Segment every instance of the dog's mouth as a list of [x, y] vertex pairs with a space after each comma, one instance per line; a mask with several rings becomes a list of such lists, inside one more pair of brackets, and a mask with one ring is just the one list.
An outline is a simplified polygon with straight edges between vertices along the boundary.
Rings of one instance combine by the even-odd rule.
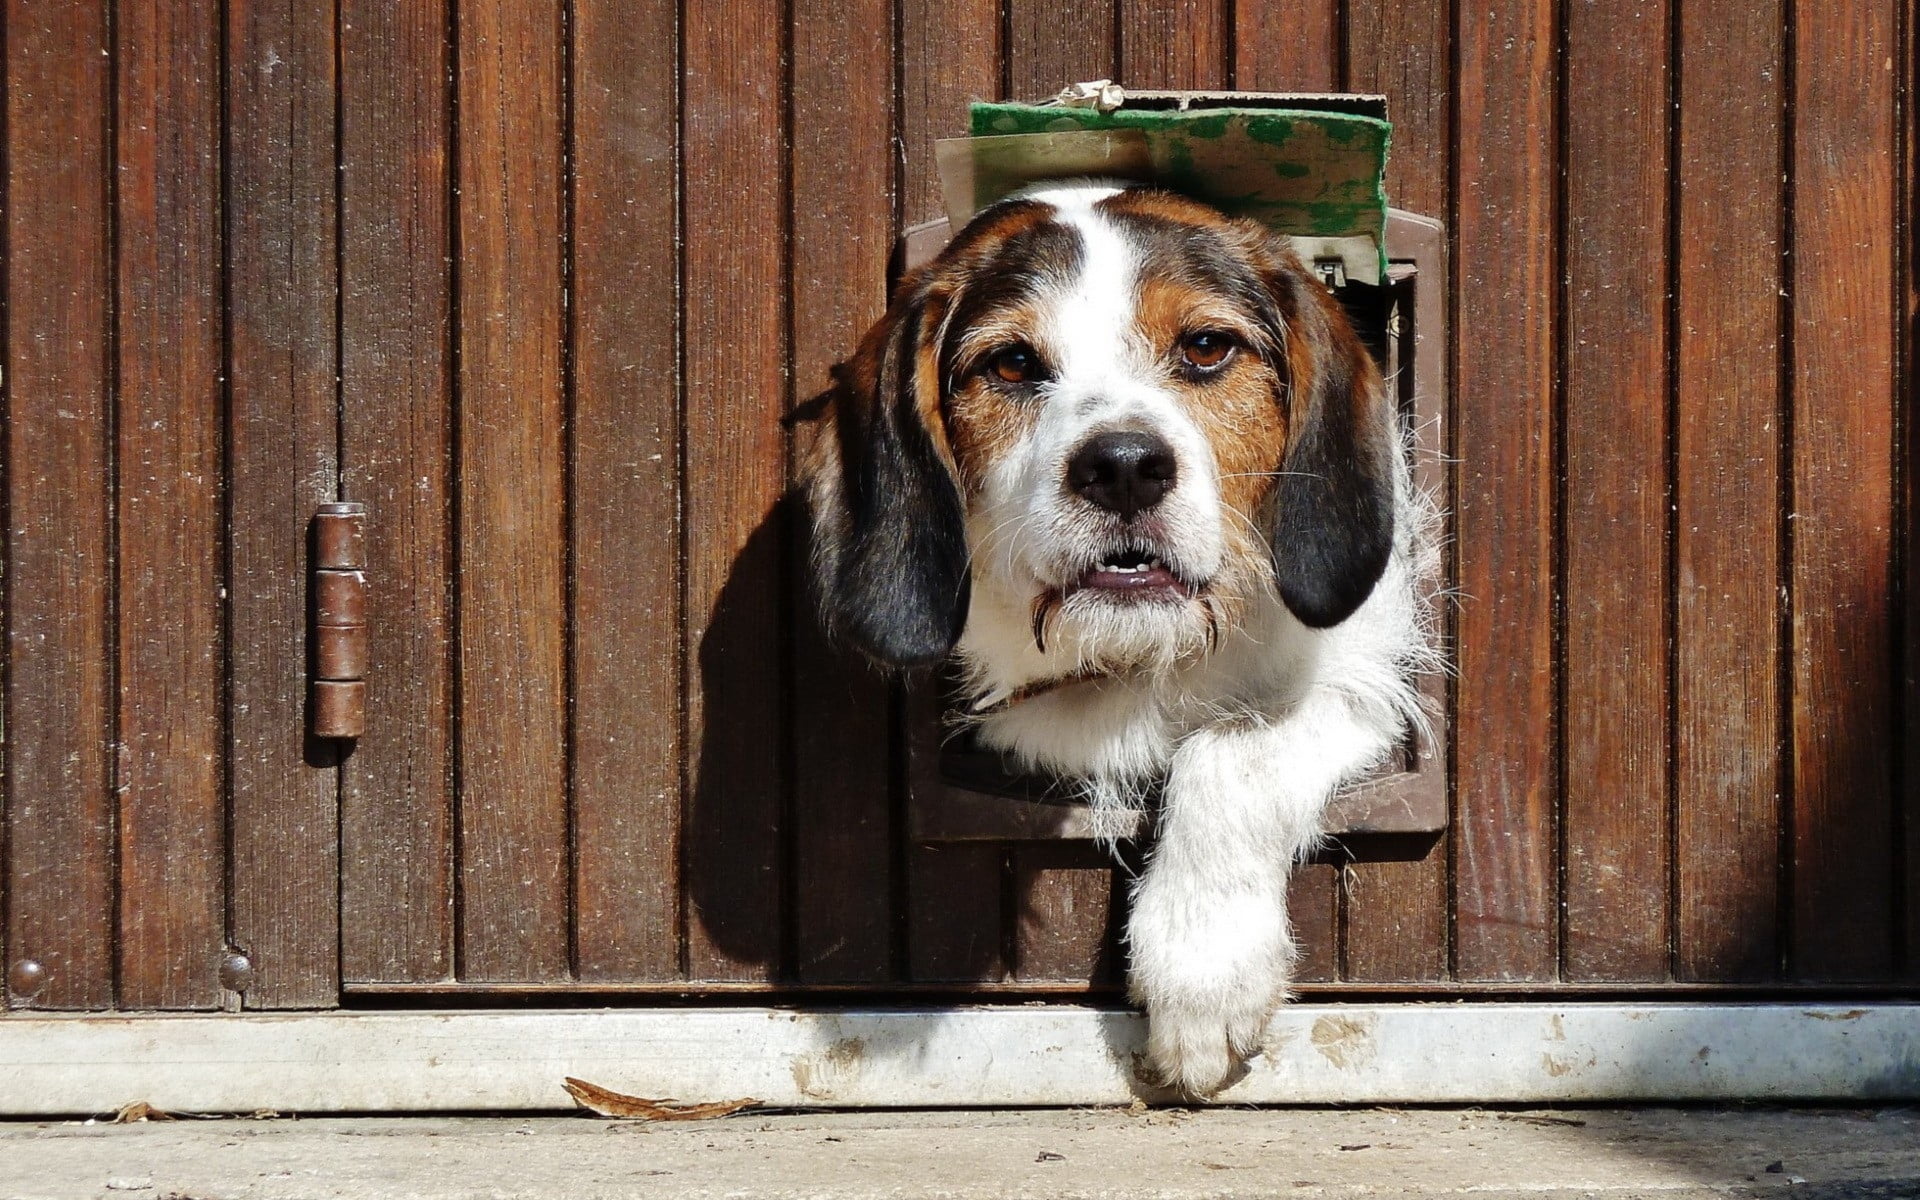
[[1192, 596], [1198, 589], [1184, 579], [1159, 555], [1143, 547], [1129, 547], [1108, 553], [1084, 571], [1071, 590], [1096, 592], [1142, 598], [1172, 596], [1184, 599]]
[[1064, 609], [1078, 609], [1087, 616], [1106, 606], [1152, 606], [1171, 613], [1197, 603], [1205, 618], [1209, 647], [1218, 642], [1219, 618], [1207, 581], [1187, 578], [1176, 559], [1143, 545], [1137, 544], [1103, 552], [1070, 583], [1042, 591], [1033, 602], [1032, 627], [1035, 646], [1044, 654], [1048, 645], [1048, 632], [1053, 614]]

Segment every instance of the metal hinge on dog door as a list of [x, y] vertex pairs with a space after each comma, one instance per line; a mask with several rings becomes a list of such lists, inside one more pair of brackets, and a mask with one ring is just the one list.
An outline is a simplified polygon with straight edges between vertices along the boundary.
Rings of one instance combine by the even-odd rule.
[[334, 503], [321, 506], [312, 522], [313, 667], [310, 718], [313, 737], [337, 739], [359, 738], [365, 731], [365, 697], [368, 650], [365, 504]]

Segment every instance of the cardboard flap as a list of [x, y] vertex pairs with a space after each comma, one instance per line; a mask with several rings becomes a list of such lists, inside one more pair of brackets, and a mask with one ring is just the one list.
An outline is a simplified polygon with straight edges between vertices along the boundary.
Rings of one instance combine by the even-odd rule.
[[950, 218], [957, 229], [982, 208], [1035, 183], [1075, 177], [1098, 177], [1160, 184], [1299, 239], [1317, 239], [1322, 255], [1342, 258], [1349, 276], [1376, 283], [1384, 272], [1385, 166], [1391, 135], [1381, 97], [1214, 92], [1132, 92], [1114, 109], [1046, 104], [977, 103], [971, 107], [971, 138], [942, 141], [935, 150]]

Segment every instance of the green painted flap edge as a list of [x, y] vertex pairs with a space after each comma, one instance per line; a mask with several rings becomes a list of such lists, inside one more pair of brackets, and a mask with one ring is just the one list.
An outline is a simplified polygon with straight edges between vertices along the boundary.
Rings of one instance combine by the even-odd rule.
[[[1279, 232], [1300, 237], [1333, 238], [1367, 236], [1381, 249], [1383, 271], [1387, 201], [1384, 178], [1391, 137], [1391, 123], [1381, 116], [1332, 110], [1330, 97], [1300, 97], [1315, 107], [1288, 107], [1285, 96], [1239, 97], [1229, 93], [1182, 96], [1170, 108], [1161, 93], [1140, 107], [1125, 106], [1106, 112], [1058, 105], [976, 102], [970, 108], [970, 132], [975, 139], [1133, 129], [1145, 137], [1152, 181], [1211, 204], [1230, 214], [1255, 219]], [[1353, 107], [1382, 111], [1379, 102], [1357, 97]]]

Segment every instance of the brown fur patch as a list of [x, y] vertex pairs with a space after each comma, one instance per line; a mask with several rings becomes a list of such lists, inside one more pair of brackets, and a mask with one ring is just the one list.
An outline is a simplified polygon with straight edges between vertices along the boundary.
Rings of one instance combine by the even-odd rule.
[[[977, 493], [991, 464], [1009, 453], [1032, 431], [1038, 415], [1032, 403], [993, 385], [975, 370], [960, 370], [953, 392], [946, 400], [947, 425], [954, 450], [954, 457], [963, 488], [969, 495]], [[968, 331], [970, 342], [976, 332], [987, 334], [978, 340], [981, 350], [1018, 341], [1034, 342], [1041, 315], [1031, 303], [1024, 302], [996, 311], [991, 321]]]
[[1132, 188], [1101, 200], [1098, 207], [1113, 214], [1130, 214], [1198, 228], [1223, 230], [1233, 225], [1234, 221], [1212, 207], [1177, 193], [1150, 188]]
[[[1301, 269], [1288, 251], [1282, 262], [1273, 251], [1278, 244], [1257, 227], [1226, 217], [1213, 208], [1174, 193], [1137, 188], [1100, 201], [1100, 207], [1123, 221], [1148, 229], [1171, 229], [1184, 235], [1164, 242], [1154, 237], [1142, 245], [1147, 255], [1136, 299], [1136, 321], [1142, 335], [1166, 367], [1169, 382], [1213, 446], [1220, 471], [1223, 501], [1250, 520], [1258, 511], [1288, 444], [1287, 381], [1294, 364], [1281, 360], [1257, 314], [1242, 301], [1212, 285], [1203, 257], [1213, 253], [1254, 279], [1273, 269]], [[1240, 343], [1227, 363], [1213, 374], [1190, 378], [1178, 369], [1182, 338], [1204, 330], [1227, 331]], [[1311, 355], [1313, 347], [1288, 345], [1286, 357]], [[1227, 518], [1244, 534], [1245, 522]], [[1196, 243], [1189, 233], [1209, 235]]]
[[1009, 241], [1049, 221], [1053, 211], [1050, 205], [1014, 204], [999, 210], [991, 219], [971, 225], [933, 260], [901, 277], [888, 310], [866, 333], [854, 353], [835, 370], [835, 386], [817, 414], [809, 414], [812, 433], [803, 430], [801, 450], [803, 473], [838, 469], [840, 455], [822, 434], [849, 420], [858, 428], [868, 425], [875, 405], [895, 402], [896, 397], [879, 395], [882, 373], [898, 324], [911, 318], [919, 321], [909, 364], [900, 364], [913, 372], [913, 406], [941, 457], [954, 467], [956, 458], [942, 410], [938, 337], [956, 299], [983, 264], [1004, 250]]
[[[1268, 341], [1253, 315], [1215, 289], [1150, 269], [1141, 281], [1136, 299], [1136, 327], [1165, 372], [1164, 381], [1211, 444], [1219, 476], [1223, 529], [1229, 548], [1229, 563], [1219, 579], [1209, 618], [1238, 621], [1246, 585], [1265, 576], [1270, 552], [1257, 522], [1287, 447], [1287, 426], [1283, 372], [1260, 348]], [[1229, 359], [1213, 373], [1199, 374], [1181, 369], [1182, 342], [1202, 330], [1231, 333], [1238, 342]]]
[[939, 277], [968, 272], [995, 255], [1010, 240], [1051, 220], [1055, 211], [1051, 205], [1030, 201], [1007, 203], [992, 211], [985, 220], [976, 220], [963, 229], [924, 269]]
[[[1030, 432], [1035, 414], [1015, 397], [986, 383], [971, 369], [978, 354], [1015, 341], [1034, 341], [1039, 315], [1030, 297], [1007, 287], [1013, 271], [1041, 271], [1064, 268], [1067, 263], [1043, 261], [1061, 253], [1060, 241], [1039, 243], [1035, 236], [1053, 217], [1053, 206], [1037, 203], [1017, 203], [989, 219], [972, 225], [929, 266], [920, 281], [929, 298], [917, 355], [917, 401], [922, 416], [967, 493], [977, 491], [988, 465]], [[968, 328], [960, 330], [972, 352], [959, 362], [943, 362], [942, 335], [953, 319], [965, 319]], [[948, 381], [955, 385], [951, 394], [945, 394]]]
[[[1151, 276], [1141, 282], [1136, 312], [1136, 329], [1163, 365], [1167, 383], [1212, 445], [1220, 471], [1223, 499], [1250, 517], [1271, 485], [1272, 473], [1285, 451], [1287, 427], [1283, 411], [1283, 384], [1279, 372], [1253, 347], [1260, 337], [1249, 316], [1207, 290]], [[1211, 329], [1231, 333], [1239, 342], [1226, 363], [1207, 375], [1191, 375], [1181, 369], [1182, 342], [1190, 335]]]
[[[1175, 379], [1190, 413], [1205, 430], [1218, 460], [1233, 558], [1247, 570], [1266, 559], [1262, 541], [1286, 546], [1287, 565], [1312, 563], [1305, 574], [1288, 575], [1276, 562], [1277, 583], [1294, 612], [1316, 624], [1341, 620], [1377, 577], [1391, 537], [1392, 419], [1378, 371], [1337, 301], [1303, 266], [1288, 241], [1249, 221], [1231, 219], [1183, 197], [1149, 190], [1126, 192], [1100, 202], [1144, 257], [1139, 318], [1157, 352], [1176, 336], [1183, 321], [1206, 321], [1209, 304], [1244, 312], [1256, 328], [1236, 363], [1196, 382]], [[1231, 320], [1216, 319], [1216, 327], [1241, 332]], [[1258, 358], [1267, 370], [1249, 371]]]

